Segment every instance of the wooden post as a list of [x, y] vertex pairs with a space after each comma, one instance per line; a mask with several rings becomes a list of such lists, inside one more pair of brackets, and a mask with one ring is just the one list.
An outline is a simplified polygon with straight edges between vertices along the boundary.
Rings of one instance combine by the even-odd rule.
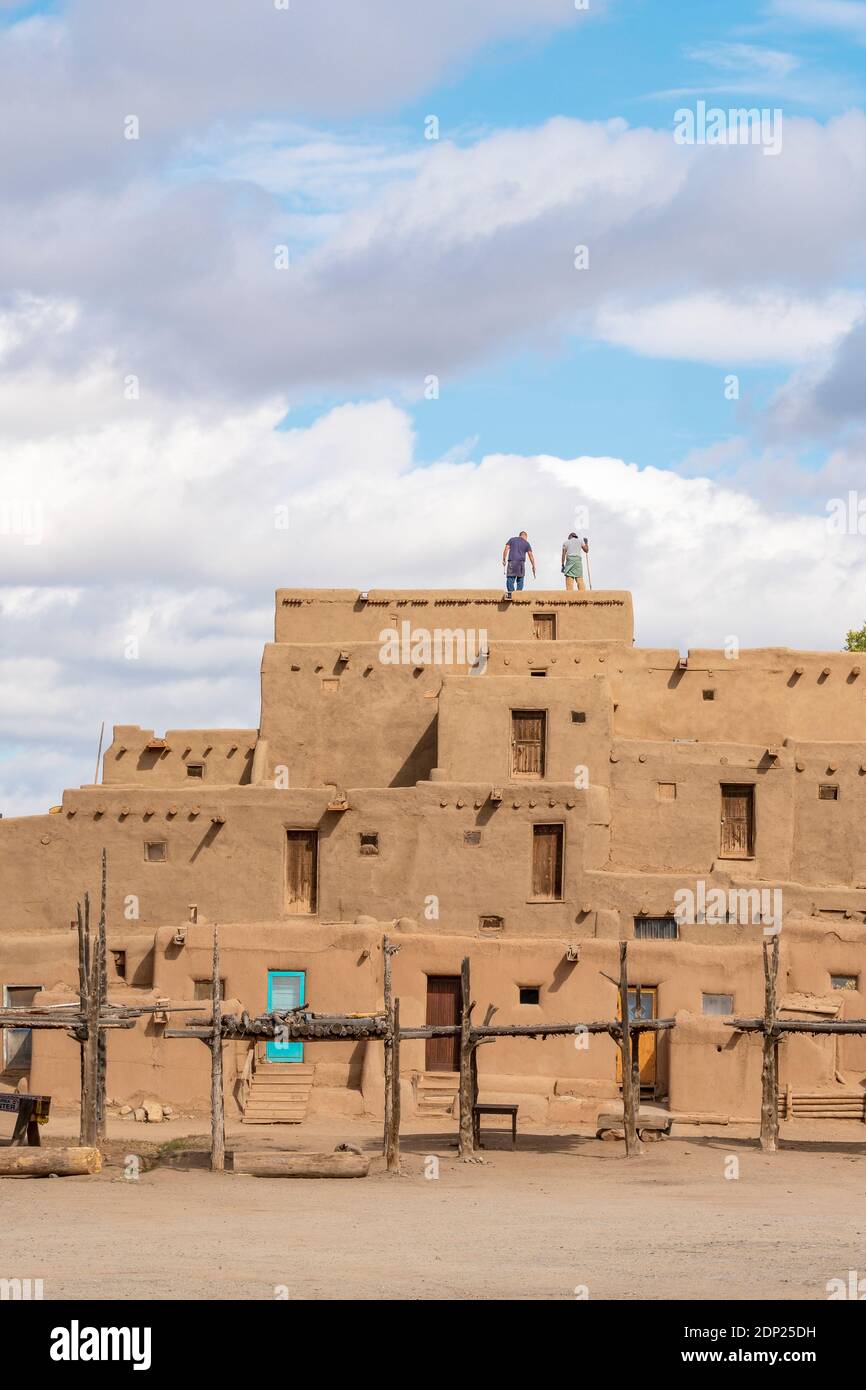
[[[384, 1040], [384, 1111], [383, 1152], [388, 1155], [389, 1137], [392, 1131], [393, 1119], [392, 1111], [393, 1101], [394, 1040], [393, 1032]], [[384, 934], [382, 943], [383, 957], [383, 994], [385, 1012], [390, 1021], [392, 1015], [392, 987], [391, 950], [388, 936]]]
[[392, 1064], [390, 1080], [390, 1104], [387, 1111], [388, 1117], [388, 1126], [385, 1137], [386, 1171], [400, 1173], [399, 1133], [400, 1119], [400, 1001], [398, 997], [392, 1004], [390, 1014], [390, 1030], [392, 1037]]
[[776, 991], [779, 962], [779, 936], [774, 934], [771, 947], [767, 941], [763, 940], [763, 955], [765, 990], [765, 1003], [763, 1035], [761, 1128], [760, 1141], [762, 1151], [768, 1153], [777, 1151], [779, 1126], [778, 1111], [778, 1039], [775, 1031], [777, 1002]]
[[211, 1053], [211, 1126], [212, 1130], [211, 1157], [211, 1171], [223, 1171], [225, 1167], [225, 1127], [222, 1060], [220, 958], [218, 928], [215, 924], [213, 935], [212, 1000]]
[[99, 1019], [107, 1000], [106, 904], [107, 896], [107, 859], [105, 847], [102, 853], [100, 913], [95, 956], [97, 1009], [96, 1069], [96, 1130], [97, 1140], [106, 1138], [107, 1052], [107, 1038], [105, 1030], [99, 1027]]
[[83, 932], [84, 940], [84, 955], [87, 965], [87, 979], [82, 1001], [86, 1033], [83, 1044], [81, 1109], [80, 1126], [80, 1143], [82, 1147], [96, 1147], [98, 1135], [97, 1101], [98, 1089], [98, 1024], [99, 1012], [97, 952], [93, 952], [90, 928], [90, 897], [87, 891], [84, 898]]
[[458, 1156], [462, 1159], [470, 1159], [475, 1153], [474, 1138], [472, 1084], [471, 1010], [470, 989], [470, 961], [466, 956], [461, 962], [461, 1015], [459, 1105], [459, 1127]]
[[626, 1157], [643, 1153], [643, 1146], [637, 1135], [634, 1083], [631, 1061], [631, 1048], [632, 1040], [629, 1016], [627, 942], [620, 942], [620, 982], [619, 986], [621, 1023], [621, 1061], [624, 1125]]

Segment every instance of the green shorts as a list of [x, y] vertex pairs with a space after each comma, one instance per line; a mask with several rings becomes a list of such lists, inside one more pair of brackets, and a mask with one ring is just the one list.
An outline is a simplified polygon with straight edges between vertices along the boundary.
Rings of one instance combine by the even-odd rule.
[[581, 555], [567, 557], [564, 573], [566, 577], [583, 578], [582, 559]]

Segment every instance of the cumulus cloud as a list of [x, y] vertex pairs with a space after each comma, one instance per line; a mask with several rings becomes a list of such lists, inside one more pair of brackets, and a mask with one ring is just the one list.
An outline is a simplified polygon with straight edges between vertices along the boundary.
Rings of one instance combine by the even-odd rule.
[[0, 737], [8, 746], [0, 768], [0, 804], [5, 814], [41, 809], [57, 800], [63, 786], [92, 780], [100, 720], [156, 727], [257, 724], [259, 649], [271, 636], [275, 587], [501, 587], [501, 544], [518, 529], [528, 530], [539, 562], [539, 587], [560, 588], [559, 548], [580, 507], [589, 509], [594, 586], [634, 590], [640, 644], [714, 646], [736, 633], [742, 644], [838, 648], [845, 630], [863, 621], [855, 599], [866, 577], [861, 538], [829, 534], [826, 507], [817, 497], [812, 516], [785, 514], [725, 478], [687, 477], [614, 458], [498, 455], [418, 464], [409, 417], [387, 399], [332, 409], [304, 429], [276, 430], [285, 402], [242, 412], [176, 420], [171, 409], [31, 440], [1, 437], [0, 498], [38, 498], [45, 514], [38, 544], [8, 525], [0, 528], [0, 611]]

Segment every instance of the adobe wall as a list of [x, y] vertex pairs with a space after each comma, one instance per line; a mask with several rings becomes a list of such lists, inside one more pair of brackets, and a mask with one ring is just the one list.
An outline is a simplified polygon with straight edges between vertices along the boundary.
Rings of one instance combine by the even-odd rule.
[[241, 785], [249, 782], [258, 731], [254, 729], [199, 729], [167, 730], [164, 736], [156, 736], [153, 729], [143, 729], [135, 725], [115, 725], [111, 743], [104, 753], [101, 782], [108, 785], [126, 785], [144, 783], [149, 786], [164, 787], [183, 785], [188, 778], [187, 766], [201, 765], [204, 781], [218, 785]]

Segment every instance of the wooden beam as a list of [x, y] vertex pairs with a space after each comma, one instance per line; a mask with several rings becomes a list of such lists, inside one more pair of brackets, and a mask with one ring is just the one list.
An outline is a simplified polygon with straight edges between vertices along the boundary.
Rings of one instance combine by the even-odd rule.
[[621, 1021], [621, 1037], [620, 1041], [625, 1144], [626, 1156], [638, 1155], [644, 1152], [643, 1146], [637, 1134], [634, 1083], [631, 1061], [631, 1030], [629, 1017], [627, 943], [621, 941], [619, 950], [620, 964], [620, 975], [619, 986]]
[[[393, 1121], [393, 1078], [395, 1034], [392, 1026], [384, 1043], [384, 1110], [383, 1151], [387, 1158]], [[392, 1019], [392, 976], [390, 943], [387, 934], [382, 938], [383, 966], [383, 994], [385, 1014]]]
[[100, 909], [95, 958], [95, 978], [97, 1005], [95, 1024], [97, 1037], [96, 1044], [96, 1132], [98, 1140], [104, 1140], [106, 1135], [107, 1057], [107, 1038], [100, 1024], [100, 1019], [107, 997], [106, 905], [107, 901], [107, 857], [105, 847], [102, 851]]
[[84, 952], [87, 968], [87, 977], [81, 1001], [83, 1014], [85, 1018], [86, 1035], [82, 1047], [82, 1076], [80, 1130], [80, 1144], [84, 1147], [94, 1147], [98, 1138], [97, 1103], [98, 1077], [98, 1021], [99, 1009], [97, 967], [90, 930], [90, 897], [87, 891], [84, 897], [83, 929], [85, 948]]
[[212, 987], [212, 1017], [210, 1033], [211, 1063], [211, 1171], [223, 1171], [225, 1167], [225, 1124], [222, 1055], [220, 957], [218, 925], [214, 924], [213, 935]]
[[472, 1004], [470, 996], [470, 962], [468, 957], [464, 957], [461, 964], [461, 1019], [459, 1069], [459, 1122], [458, 1155], [463, 1161], [472, 1158], [475, 1152], [472, 1104], [472, 1067], [471, 1016]]
[[0, 1176], [71, 1176], [99, 1173], [102, 1161], [99, 1149], [93, 1146], [78, 1147], [0, 1148]]
[[777, 999], [776, 992], [779, 962], [779, 938], [777, 933], [772, 939], [772, 945], [763, 940], [763, 956], [765, 991], [764, 1029], [762, 1043], [762, 1092], [760, 1142], [762, 1151], [767, 1153], [776, 1152], [778, 1145], [779, 1119], [778, 1114], [778, 1040], [775, 1034]]
[[400, 1173], [400, 1148], [399, 1144], [400, 1110], [400, 1001], [398, 997], [392, 1003], [391, 1013], [392, 1051], [392, 1065], [390, 1081], [391, 1098], [388, 1113], [388, 1127], [385, 1138], [386, 1171]]
[[318, 1178], [357, 1178], [367, 1176], [370, 1166], [370, 1157], [349, 1152], [337, 1152], [326, 1154], [304, 1154], [284, 1152], [236, 1152], [233, 1157], [233, 1171], [267, 1177]]

